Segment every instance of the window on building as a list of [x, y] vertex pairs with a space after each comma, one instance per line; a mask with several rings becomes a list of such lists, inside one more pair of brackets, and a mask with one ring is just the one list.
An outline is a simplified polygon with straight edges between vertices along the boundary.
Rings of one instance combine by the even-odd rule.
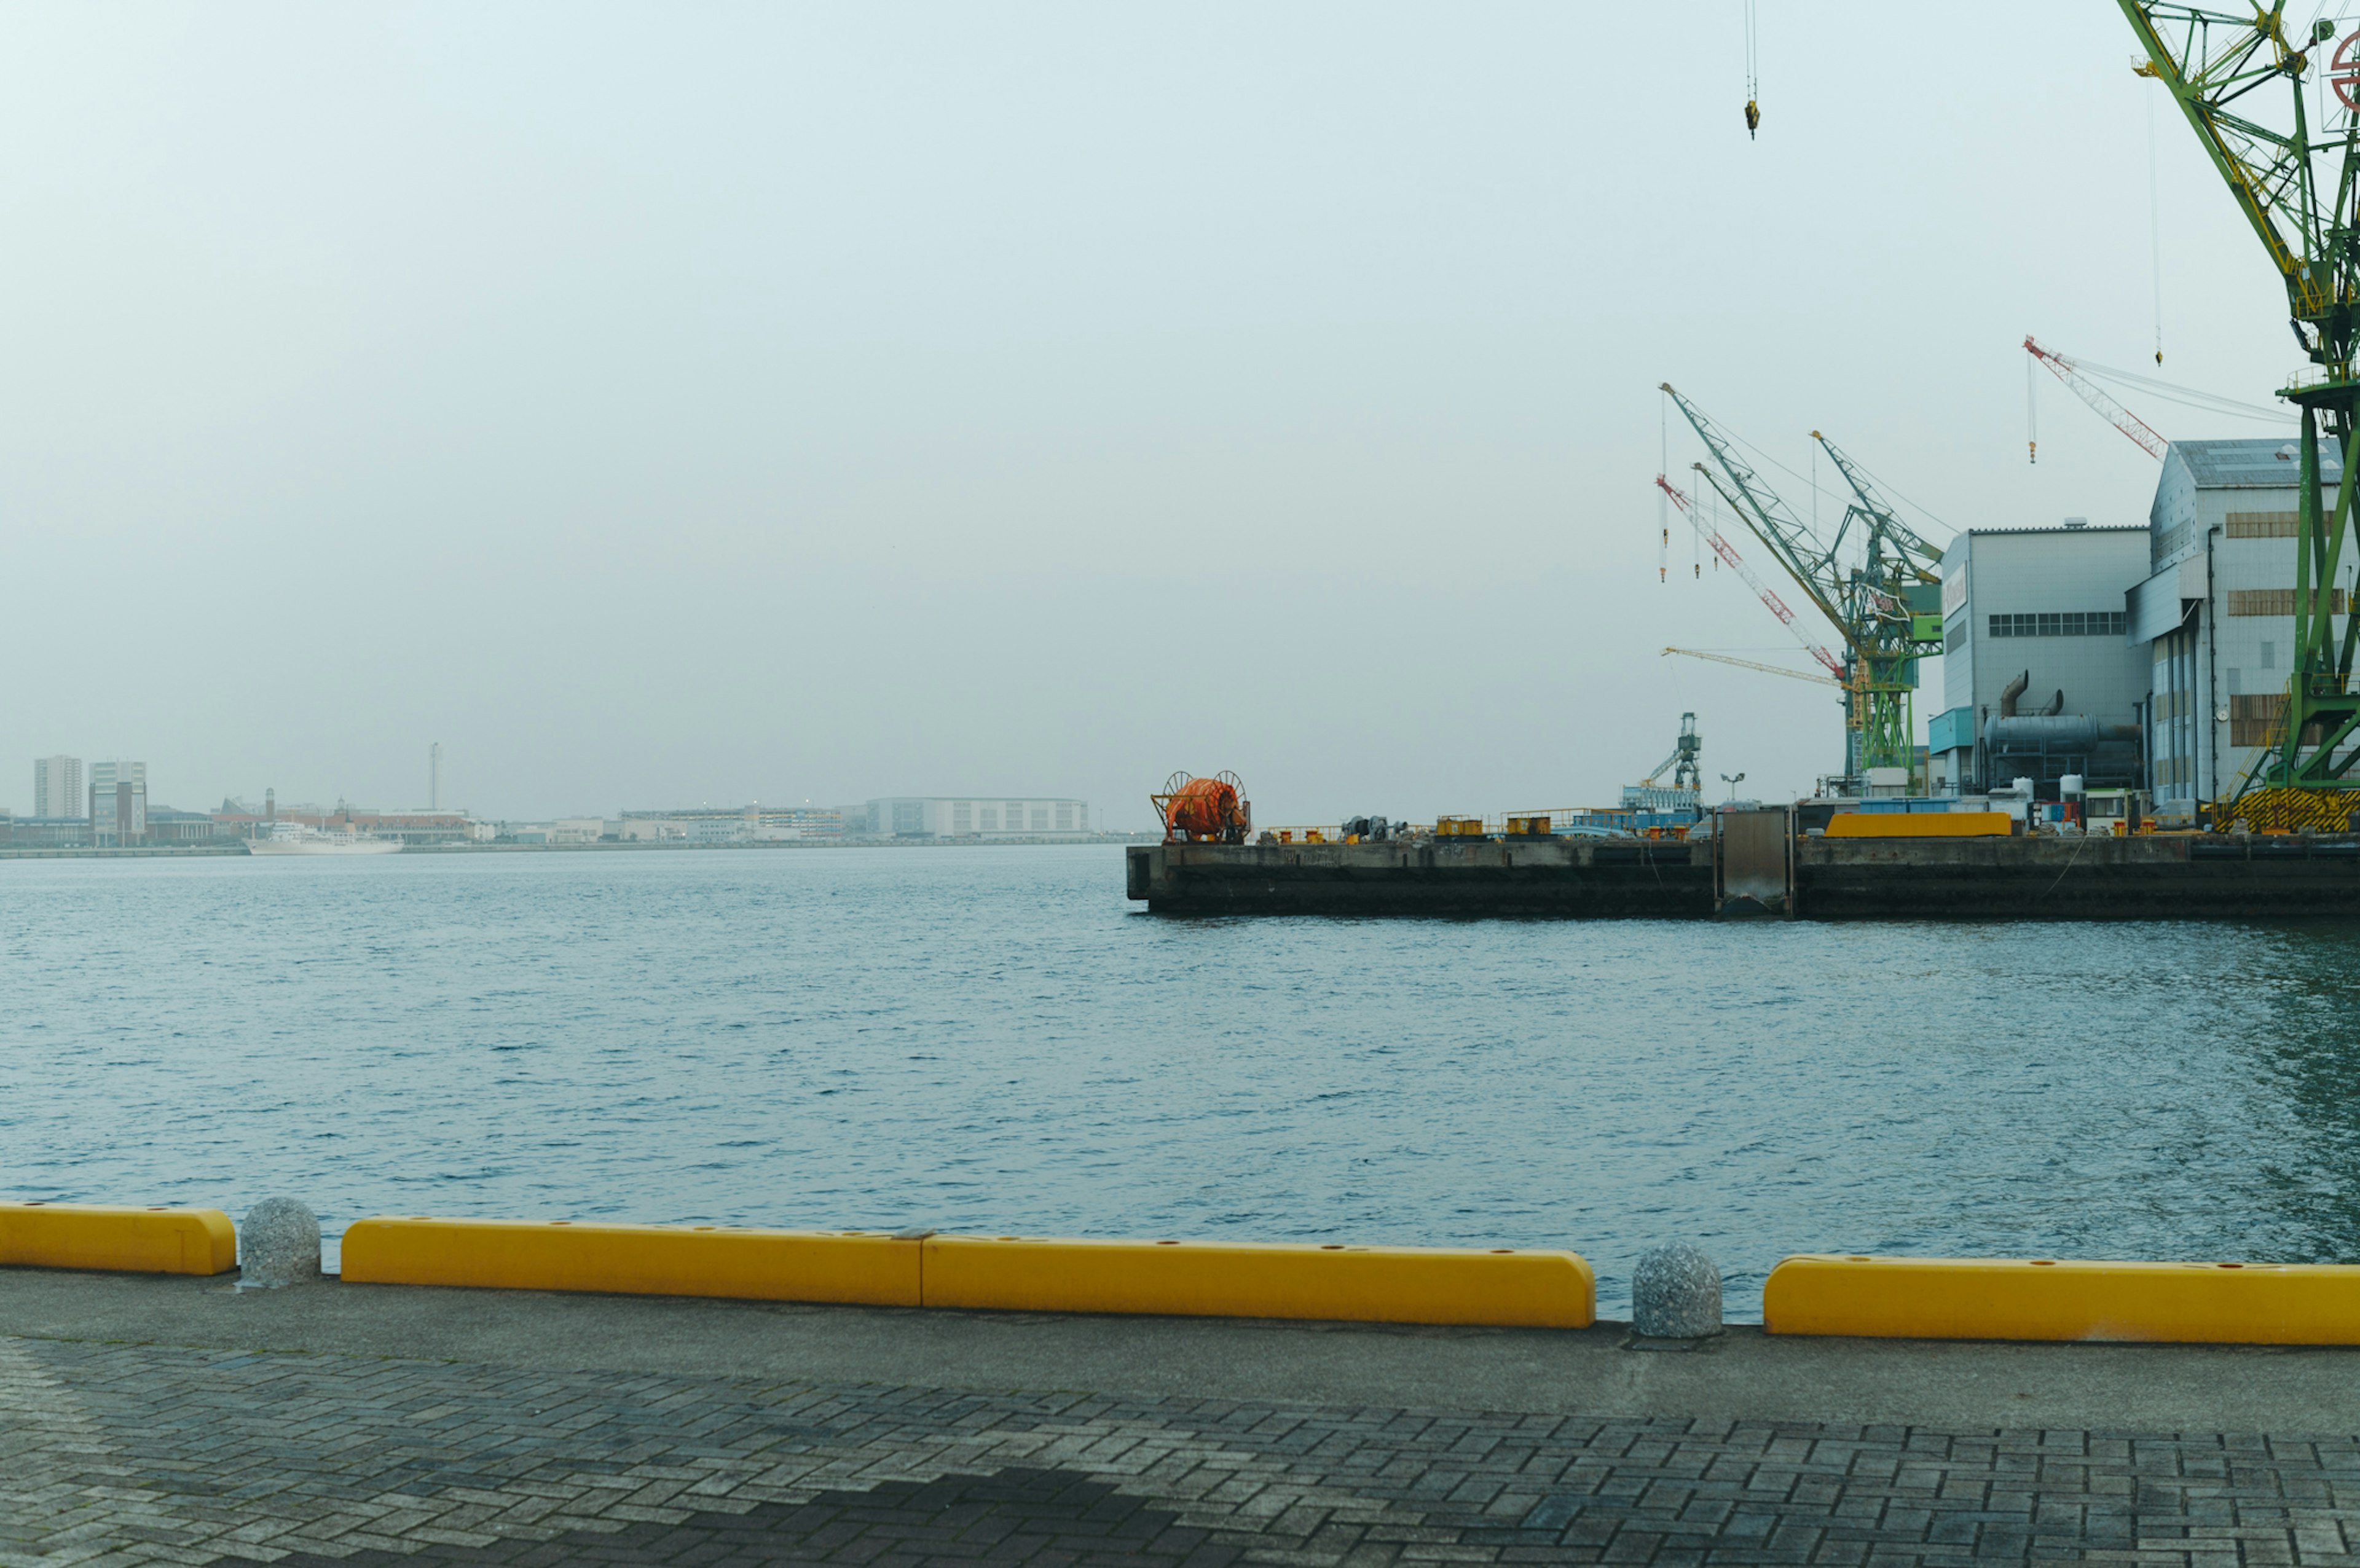
[[2225, 534], [2229, 538], [2295, 537], [2299, 520], [2298, 513], [2290, 511], [2254, 512], [2233, 512], [2225, 514]]
[[967, 833], [974, 831], [972, 823], [973, 811], [972, 802], [957, 801], [953, 806], [953, 833]]
[[2237, 667], [2229, 667], [2225, 672], [2225, 691], [2234, 697], [2241, 692], [2243, 686], [2243, 670]]
[[2121, 636], [2126, 631], [2126, 613], [2118, 611], [2090, 611], [2041, 614], [2016, 614], [1993, 615], [1988, 619], [1990, 637]]
[[[2292, 588], [2231, 590], [2228, 593], [2228, 614], [2233, 616], [2292, 616], [2295, 613], [2296, 590]], [[2331, 591], [2331, 614], [2341, 615], [2346, 612], [2345, 591], [2340, 588]]]
[[1055, 809], [1057, 832], [1071, 832], [1074, 828], [1073, 806], [1071, 802], [1060, 802]]
[[988, 833], [999, 832], [1000, 815], [998, 805], [985, 805], [978, 808], [979, 832]]
[[2262, 641], [2259, 646], [2259, 667], [2264, 670], [2275, 670], [2277, 666], [2276, 657], [2278, 646], [2272, 641]]

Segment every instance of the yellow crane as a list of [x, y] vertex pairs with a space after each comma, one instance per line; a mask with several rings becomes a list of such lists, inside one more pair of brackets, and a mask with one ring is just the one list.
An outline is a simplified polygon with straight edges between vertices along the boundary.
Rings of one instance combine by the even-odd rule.
[[1842, 681], [1822, 673], [1800, 670], [1707, 651], [1666, 646], [1660, 656], [1678, 655], [1782, 676], [1841, 690]]

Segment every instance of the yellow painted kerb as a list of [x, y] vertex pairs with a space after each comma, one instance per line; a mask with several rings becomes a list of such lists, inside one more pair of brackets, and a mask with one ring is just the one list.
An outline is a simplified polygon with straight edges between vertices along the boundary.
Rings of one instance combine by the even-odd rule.
[[2005, 812], [1942, 811], [1874, 812], [1842, 811], [1831, 816], [1824, 832], [1827, 838], [1897, 838], [2009, 836], [2012, 831], [2011, 818]]
[[936, 1236], [924, 1242], [924, 1303], [940, 1307], [1579, 1328], [1594, 1321], [1593, 1271], [1580, 1256], [1557, 1250], [1387, 1247], [1333, 1245], [1084, 1240]]
[[0, 1265], [210, 1276], [228, 1271], [236, 1262], [235, 1230], [227, 1215], [216, 1210], [0, 1202]]
[[657, 1226], [616, 1224], [377, 1217], [357, 1222], [344, 1234], [341, 1274], [344, 1281], [695, 1296], [905, 1306], [919, 1305], [919, 1243], [881, 1233], [811, 1233], [713, 1226]]
[[2076, 1261], [2043, 1259], [1938, 1259], [1830, 1255], [1787, 1258], [1772, 1269], [1764, 1290], [1765, 1327], [1772, 1334], [1896, 1337], [2305, 1345], [2360, 1345], [2360, 1266]]

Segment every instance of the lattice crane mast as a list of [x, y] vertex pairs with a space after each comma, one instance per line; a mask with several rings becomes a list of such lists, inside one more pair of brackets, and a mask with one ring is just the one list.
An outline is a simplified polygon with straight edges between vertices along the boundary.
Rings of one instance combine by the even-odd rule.
[[[2301, 413], [2293, 655], [2282, 728], [2262, 781], [2282, 787], [2353, 789], [2360, 698], [2352, 682], [2360, 616], [2348, 616], [2340, 637], [2333, 622], [2332, 588], [2354, 528], [2352, 484], [2360, 462], [2360, 380], [2355, 376], [2355, 343], [2360, 343], [2360, 234], [2355, 227], [2355, 179], [2360, 165], [2360, 32], [2345, 38], [2333, 52], [2327, 82], [2342, 109], [2343, 128], [2312, 136], [2304, 82], [2318, 49], [2334, 37], [2335, 24], [2321, 17], [2299, 45], [2284, 30], [2284, 0], [2234, 13], [2117, 0], [2147, 58], [2133, 70], [2167, 87], [2281, 278], [2294, 335], [2315, 367], [2278, 392]], [[2319, 446], [2322, 430], [2343, 452], [2343, 481], [2332, 499], [2323, 492]]]
[[1710, 661], [1826, 686], [1840, 686], [1843, 683], [1835, 676], [1792, 669], [1709, 651], [1675, 647], [1666, 647], [1659, 657], [1677, 656]]
[[1847, 776], [1873, 768], [1913, 768], [1915, 759], [1912, 703], [1918, 659], [1939, 648], [1939, 616], [1918, 614], [1938, 606], [1938, 551], [1893, 517], [1847, 459], [1838, 463], [1858, 495], [1826, 539], [1817, 536], [1739, 454], [1732, 439], [1667, 383], [1662, 387], [1705, 443], [1716, 466], [1698, 468], [1844, 639], [1846, 652], [1841, 663], [1848, 733]]
[[1688, 495], [1671, 484], [1666, 476], [1658, 474], [1655, 482], [1691, 525], [1702, 541], [1750, 587], [1775, 617], [1791, 632], [1807, 652], [1840, 681], [1844, 670], [1840, 660], [1824, 647], [1813, 641], [1801, 628], [1794, 613], [1777, 593], [1750, 567], [1717, 529], [1705, 520]]
[[[2094, 411], [2158, 462], [2163, 461], [2169, 443], [2163, 436], [2083, 376], [2071, 359], [2042, 346], [2028, 333], [2022, 345], [2034, 361], [2049, 369]], [[2037, 439], [2027, 436], [2028, 460], [2037, 463]]]

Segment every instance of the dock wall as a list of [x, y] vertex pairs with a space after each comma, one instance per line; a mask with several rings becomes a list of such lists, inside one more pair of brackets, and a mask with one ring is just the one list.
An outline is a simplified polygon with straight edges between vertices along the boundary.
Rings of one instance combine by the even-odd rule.
[[[1793, 839], [1785, 901], [1771, 912], [1808, 919], [2207, 919], [2360, 916], [2360, 838], [2152, 833], [2126, 838]], [[1464, 844], [1409, 844], [1131, 846], [1126, 853], [1127, 895], [1155, 912], [1180, 915], [1416, 915], [1458, 917], [1709, 919], [1717, 913], [1713, 841], [1494, 840]]]

